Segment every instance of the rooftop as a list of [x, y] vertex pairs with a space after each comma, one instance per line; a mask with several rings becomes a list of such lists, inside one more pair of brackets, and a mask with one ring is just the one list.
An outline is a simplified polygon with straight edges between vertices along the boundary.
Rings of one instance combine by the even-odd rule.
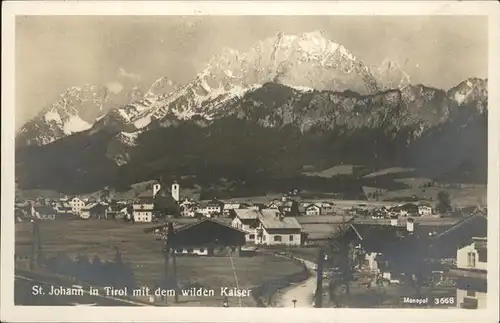
[[235, 209], [234, 212], [235, 212], [237, 217], [243, 220], [257, 219], [258, 218], [260, 214], [259, 211], [258, 211], [254, 209]]
[[296, 218], [292, 217], [285, 217], [273, 215], [263, 215], [263, 216], [259, 218], [259, 220], [262, 224], [263, 227], [267, 229], [302, 229], [302, 227], [299, 223]]

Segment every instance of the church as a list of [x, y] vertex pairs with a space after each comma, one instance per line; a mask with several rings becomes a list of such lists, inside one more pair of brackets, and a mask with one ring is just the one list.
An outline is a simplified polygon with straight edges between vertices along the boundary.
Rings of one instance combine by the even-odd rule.
[[162, 188], [160, 183], [155, 183], [152, 188], [152, 194], [148, 192], [139, 196], [133, 204], [133, 212], [132, 216], [134, 222], [144, 222], [142, 223], [152, 222], [155, 216], [168, 216], [177, 217], [180, 213], [179, 208], [180, 190], [180, 186], [176, 181], [172, 185], [170, 194], [167, 194]]

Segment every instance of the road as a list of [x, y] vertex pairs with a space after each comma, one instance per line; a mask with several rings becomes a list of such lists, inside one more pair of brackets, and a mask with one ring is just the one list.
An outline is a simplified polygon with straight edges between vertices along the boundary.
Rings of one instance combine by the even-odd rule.
[[[284, 290], [278, 301], [279, 307], [294, 307], [309, 308], [313, 308], [313, 296], [316, 289], [316, 285], [317, 281], [315, 271], [316, 273], [316, 264], [312, 262], [298, 258], [295, 259], [303, 261], [309, 270], [313, 273], [312, 276], [303, 282], [294, 285]], [[296, 301], [294, 305], [294, 300]]]
[[14, 301], [15, 305], [61, 306], [146, 306], [148, 305], [134, 301], [101, 295], [97, 296], [91, 295], [86, 291], [83, 291], [83, 295], [74, 295], [70, 296], [64, 295], [59, 296], [44, 294], [46, 295], [33, 295], [34, 286], [40, 286], [34, 288], [37, 289], [40, 287], [45, 291], [49, 291], [51, 286], [57, 287], [61, 286], [66, 287], [72, 287], [68, 284], [62, 284], [51, 278], [43, 277], [36, 274], [23, 273], [21, 274], [16, 274], [14, 285], [15, 290]]

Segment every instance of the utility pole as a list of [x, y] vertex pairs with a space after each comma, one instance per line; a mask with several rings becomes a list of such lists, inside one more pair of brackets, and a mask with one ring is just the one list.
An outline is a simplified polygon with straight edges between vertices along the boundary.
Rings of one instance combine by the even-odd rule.
[[323, 291], [322, 287], [323, 281], [323, 272], [324, 268], [325, 252], [322, 246], [319, 250], [318, 254], [317, 273], [317, 282], [315, 296], [315, 304], [314, 304], [316, 308], [321, 308], [322, 306], [322, 297]]
[[[167, 233], [165, 237], [164, 255], [164, 286], [162, 286], [166, 289], [168, 289], [168, 277], [169, 257], [169, 231], [169, 227], [167, 227]], [[167, 304], [167, 299], [168, 297], [166, 292], [164, 298], [164, 303]]]
[[172, 222], [168, 222], [168, 228], [167, 249], [167, 253], [169, 249], [172, 254], [173, 274], [173, 279], [175, 290], [175, 303], [178, 303], [177, 273], [176, 252], [175, 235]]
[[[167, 233], [165, 238], [164, 257], [165, 262], [164, 267], [164, 278], [165, 288], [168, 288], [169, 277], [168, 272], [170, 257], [170, 253], [172, 257], [173, 273], [173, 280], [175, 288], [175, 292], [174, 297], [175, 302], [178, 303], [177, 277], [177, 268], [175, 250], [176, 245], [174, 236], [175, 236], [172, 222], [168, 222], [167, 227]], [[167, 295], [165, 295], [165, 304], [167, 304]]]
[[37, 218], [34, 218], [31, 220], [33, 224], [32, 235], [32, 246], [31, 250], [30, 269], [32, 271], [37, 267], [41, 266], [43, 259], [42, 248], [41, 243], [39, 223]]

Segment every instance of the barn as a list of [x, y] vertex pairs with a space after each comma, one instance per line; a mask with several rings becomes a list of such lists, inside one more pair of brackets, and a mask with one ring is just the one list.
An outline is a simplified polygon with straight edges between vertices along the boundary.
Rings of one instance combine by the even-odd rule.
[[189, 224], [175, 228], [171, 240], [171, 245], [177, 255], [220, 256], [226, 256], [230, 253], [235, 256], [240, 254], [241, 248], [246, 242], [245, 238], [246, 232], [222, 222], [216, 219], [206, 218], [195, 223]]

